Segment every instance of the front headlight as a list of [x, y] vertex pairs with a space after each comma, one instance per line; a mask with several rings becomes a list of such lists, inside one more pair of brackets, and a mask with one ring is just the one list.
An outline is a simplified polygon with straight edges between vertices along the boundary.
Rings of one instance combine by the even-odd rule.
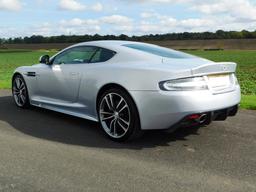
[[208, 88], [207, 82], [206, 81], [204, 77], [193, 77], [189, 78], [179, 79], [164, 81], [159, 83], [159, 86], [161, 90], [170, 91], [183, 91], [200, 90], [207, 90]]

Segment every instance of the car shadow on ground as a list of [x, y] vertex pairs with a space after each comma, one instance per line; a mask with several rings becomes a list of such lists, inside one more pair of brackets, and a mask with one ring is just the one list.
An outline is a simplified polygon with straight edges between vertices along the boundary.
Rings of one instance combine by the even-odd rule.
[[168, 146], [170, 142], [181, 140], [186, 140], [187, 135], [198, 135], [198, 127], [190, 128], [182, 128], [172, 133], [168, 133], [163, 131], [148, 131], [140, 138], [134, 141], [123, 143], [117, 143], [110, 140], [106, 137], [97, 123], [82, 119], [51, 111], [34, 107], [27, 109], [21, 109], [17, 108], [13, 101], [12, 97], [7, 96], [5, 97], [0, 97], [0, 121], [3, 121], [11, 125], [11, 127], [25, 134], [42, 139], [63, 143], [90, 147], [109, 148], [125, 148], [134, 149], [151, 148], [159, 146]]

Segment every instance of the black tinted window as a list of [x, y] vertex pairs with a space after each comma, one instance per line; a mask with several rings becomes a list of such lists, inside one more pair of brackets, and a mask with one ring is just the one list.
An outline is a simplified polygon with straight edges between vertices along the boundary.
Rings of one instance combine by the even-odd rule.
[[116, 53], [113, 51], [106, 49], [102, 48], [98, 48], [98, 50], [93, 57], [90, 62], [92, 63], [103, 62], [107, 61], [113, 57]]
[[158, 46], [153, 45], [137, 44], [125, 44], [123, 46], [138, 50], [152, 54], [157, 55], [162, 57], [173, 58], [180, 58], [178, 59], [187, 58], [193, 58], [194, 56], [181, 52]]

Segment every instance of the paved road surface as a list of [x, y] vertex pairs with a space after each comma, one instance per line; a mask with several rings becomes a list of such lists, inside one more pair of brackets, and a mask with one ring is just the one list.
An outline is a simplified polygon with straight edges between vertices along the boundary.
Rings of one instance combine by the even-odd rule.
[[172, 134], [168, 133], [152, 131], [147, 133], [139, 140], [131, 143], [119, 144], [108, 140], [101, 131], [96, 123], [81, 119], [67, 116], [57, 113], [35, 108], [28, 110], [23, 110], [16, 108], [12, 101], [9, 91], [0, 91], [0, 191], [28, 192], [45, 191], [77, 192], [82, 191], [180, 191], [226, 191], [243, 191], [256, 191], [256, 112], [241, 110], [237, 116], [224, 122], [216, 122], [209, 126], [198, 129], [193, 128], [180, 130]]

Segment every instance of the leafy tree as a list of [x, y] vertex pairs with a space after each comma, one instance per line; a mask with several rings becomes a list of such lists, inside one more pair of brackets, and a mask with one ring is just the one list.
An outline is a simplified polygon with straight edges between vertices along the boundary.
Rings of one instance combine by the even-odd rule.
[[239, 31], [228, 31], [218, 30], [215, 32], [189, 32], [177, 33], [157, 34], [153, 34], [138, 36], [129, 36], [122, 34], [118, 36], [112, 35], [107, 35], [103, 36], [98, 34], [92, 35], [71, 35], [67, 36], [67, 35], [54, 36], [46, 37], [38, 35], [34, 35], [29, 37], [20, 37], [5, 39], [0, 37], [0, 43], [15, 44], [25, 43], [29, 44], [52, 43], [73, 43], [90, 41], [97, 40], [120, 40], [143, 41], [155, 41], [178, 40], [193, 40], [216, 39], [249, 39], [256, 38], [256, 31], [249, 31], [245, 30]]

